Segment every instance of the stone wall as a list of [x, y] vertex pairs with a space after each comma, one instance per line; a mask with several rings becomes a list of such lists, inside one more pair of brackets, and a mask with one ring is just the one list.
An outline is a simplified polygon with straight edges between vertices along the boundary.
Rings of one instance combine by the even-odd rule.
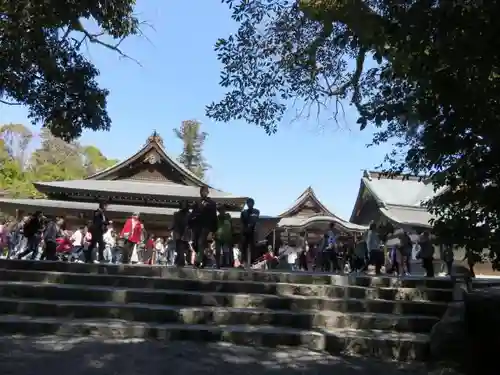
[[488, 288], [471, 291], [465, 295], [465, 325], [466, 339], [465, 343], [467, 352], [465, 364], [466, 373], [472, 375], [480, 374], [483, 375], [496, 375], [500, 373], [499, 348], [500, 350], [500, 287], [492, 287]]

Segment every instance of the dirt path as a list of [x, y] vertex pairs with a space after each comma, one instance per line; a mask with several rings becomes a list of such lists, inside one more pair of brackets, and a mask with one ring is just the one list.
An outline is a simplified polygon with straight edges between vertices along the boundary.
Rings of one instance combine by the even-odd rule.
[[203, 374], [218, 375], [292, 375], [296, 374], [339, 375], [404, 375], [422, 375], [430, 373], [421, 365], [403, 365], [392, 363], [382, 363], [374, 360], [359, 358], [345, 358], [299, 349], [270, 349], [246, 347], [222, 343], [216, 344], [203, 344], [191, 342], [181, 342], [165, 343], [157, 341], [133, 340], [108, 340], [93, 338], [63, 338], [51, 336], [32, 337], [0, 336], [0, 374], [5, 375], [143, 375], [199, 375]]

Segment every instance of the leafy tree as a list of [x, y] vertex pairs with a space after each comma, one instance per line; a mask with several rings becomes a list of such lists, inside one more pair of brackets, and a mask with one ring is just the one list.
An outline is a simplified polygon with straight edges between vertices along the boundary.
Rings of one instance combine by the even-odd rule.
[[75, 142], [68, 143], [61, 139], [53, 136], [47, 128], [41, 132], [41, 146], [30, 153], [33, 135], [28, 128], [20, 124], [7, 124], [0, 127], [0, 164], [2, 168], [0, 175], [0, 192], [4, 192], [8, 197], [21, 198], [29, 197], [34, 198], [44, 197], [33, 187], [33, 182], [58, 180], [81, 179], [92, 173], [116, 163], [117, 161], [105, 157], [100, 150], [93, 146], [81, 146]]
[[221, 83], [228, 91], [221, 101], [207, 106], [208, 115], [217, 120], [243, 119], [262, 127], [270, 134], [276, 131], [290, 100], [295, 99], [337, 117], [345, 101], [359, 111], [358, 123], [363, 130], [368, 124], [378, 128], [372, 144], [395, 143], [394, 149], [385, 159], [384, 170], [391, 174], [409, 173], [426, 177], [439, 193], [426, 204], [435, 217], [435, 231], [442, 240], [479, 252], [489, 247], [496, 268], [500, 259], [500, 134], [498, 127], [500, 116], [500, 41], [496, 36], [500, 30], [496, 17], [500, 8], [500, 1], [472, 1], [340, 0], [223, 0], [231, 6], [233, 19], [239, 23], [239, 32], [217, 42], [216, 50], [223, 67]]
[[181, 126], [177, 129], [174, 129], [174, 133], [178, 139], [180, 139], [183, 143], [183, 150], [178, 159], [178, 161], [197, 176], [202, 179], [205, 177], [205, 173], [210, 167], [203, 155], [203, 150], [204, 144], [208, 135], [207, 133], [201, 131], [201, 122], [194, 120], [187, 120], [182, 122]]
[[30, 166], [34, 179], [40, 181], [55, 181], [77, 179], [81, 179], [86, 175], [82, 157], [80, 145], [73, 143], [69, 143], [59, 138], [53, 136], [47, 129], [41, 132], [41, 146], [31, 154]]
[[19, 168], [24, 171], [27, 161], [28, 149], [33, 139], [33, 134], [31, 130], [22, 124], [14, 124], [10, 123], [0, 127], [0, 136], [3, 141], [3, 146], [9, 157], [19, 164]]
[[118, 160], [114, 159], [107, 159], [103, 154], [97, 147], [93, 146], [84, 146], [81, 150], [83, 156], [84, 162], [84, 166], [87, 176], [110, 167], [118, 163]]
[[0, 190], [10, 197], [31, 197], [35, 195], [35, 190], [30, 180], [30, 173], [27, 168], [27, 163], [28, 149], [33, 136], [30, 130], [21, 124], [8, 124], [0, 127], [0, 165], [2, 166], [0, 176]]
[[108, 90], [101, 88], [97, 80], [99, 72], [92, 62], [85, 57], [84, 53], [88, 45], [97, 44], [126, 57], [120, 48], [120, 44], [126, 37], [140, 33], [139, 21], [133, 14], [136, 0], [97, 0], [85, 2], [72, 0], [5, 0], [0, 3], [0, 12], [2, 16], [0, 22], [0, 102], [9, 105], [25, 105], [34, 124], [40, 123], [51, 131], [54, 135], [66, 140], [71, 140], [79, 137], [84, 129], [99, 130], [109, 130], [111, 122], [106, 109]]

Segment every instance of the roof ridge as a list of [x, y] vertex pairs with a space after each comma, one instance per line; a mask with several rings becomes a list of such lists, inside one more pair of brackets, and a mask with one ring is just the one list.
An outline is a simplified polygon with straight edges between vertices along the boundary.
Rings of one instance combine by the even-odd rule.
[[428, 177], [402, 173], [397, 173], [390, 175], [388, 175], [380, 171], [374, 171], [364, 170], [363, 177], [368, 178], [370, 181], [372, 178], [376, 179], [399, 180], [406, 181], [404, 180], [412, 181], [416, 181], [424, 183], [428, 183]]
[[155, 130], [152, 136], [148, 137], [147, 143], [135, 153], [123, 161], [116, 164], [101, 171], [95, 173], [85, 178], [87, 180], [95, 180], [101, 177], [108, 175], [113, 171], [115, 171], [133, 162], [152, 149], [156, 149], [166, 160], [169, 163], [181, 173], [185, 175], [191, 182], [198, 186], [203, 186], [205, 185], [215, 190], [219, 190], [213, 188], [198, 177], [192, 172], [182, 165], [173, 157], [171, 157], [162, 144], [164, 142]]
[[323, 210], [326, 215], [333, 217], [340, 218], [329, 210], [324, 204], [320, 201], [311, 185], [309, 185], [298, 197], [291, 206], [279, 215], [280, 218], [285, 217], [290, 214], [298, 208], [300, 204], [304, 203], [306, 199], [311, 198], [319, 206], [321, 210]]

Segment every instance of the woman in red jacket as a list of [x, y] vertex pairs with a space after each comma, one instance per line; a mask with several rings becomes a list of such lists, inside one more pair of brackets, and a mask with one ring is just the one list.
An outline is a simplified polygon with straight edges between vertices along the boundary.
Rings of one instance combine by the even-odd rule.
[[120, 237], [124, 239], [123, 253], [122, 258], [122, 262], [125, 264], [129, 264], [134, 247], [139, 244], [142, 239], [142, 233], [144, 228], [139, 218], [139, 213], [135, 213], [128, 219], [127, 219], [121, 232]]

